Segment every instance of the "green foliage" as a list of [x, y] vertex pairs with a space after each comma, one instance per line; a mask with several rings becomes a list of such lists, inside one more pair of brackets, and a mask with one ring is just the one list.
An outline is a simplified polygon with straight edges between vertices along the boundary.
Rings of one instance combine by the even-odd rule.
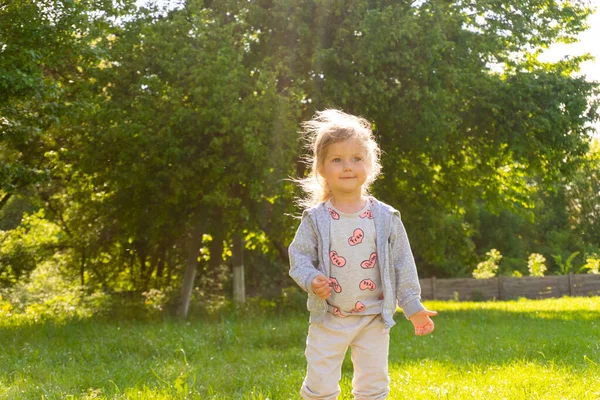
[[495, 276], [498, 269], [498, 264], [502, 258], [501, 253], [496, 249], [492, 249], [486, 253], [487, 259], [484, 261], [479, 263], [476, 268], [473, 272], [473, 277], [477, 279], [487, 279], [491, 278]]
[[23, 190], [22, 193], [12, 195], [7, 199], [5, 204], [0, 210], [0, 230], [7, 231], [17, 228], [20, 224], [25, 214], [32, 214], [42, 206], [39, 201], [35, 196], [34, 190], [30, 189], [28, 190]]
[[546, 260], [544, 256], [536, 253], [533, 253], [529, 256], [527, 265], [529, 270], [530, 276], [543, 277], [545, 272], [546, 272], [547, 268], [545, 264]]
[[592, 142], [589, 151], [573, 177], [565, 186], [566, 189], [567, 209], [569, 216], [569, 220], [573, 226], [576, 233], [581, 236], [582, 240], [597, 247], [599, 246], [598, 239], [600, 236], [600, 211], [597, 205], [598, 204], [597, 197], [600, 192], [600, 141], [596, 137]]
[[561, 255], [557, 255], [553, 254], [552, 256], [559, 267], [559, 274], [564, 275], [566, 275], [574, 271], [573, 261], [580, 253], [578, 251], [571, 253], [571, 254], [563, 263], [562, 257]]
[[0, 287], [14, 285], [21, 277], [26, 276], [41, 262], [50, 258], [60, 249], [63, 235], [59, 227], [45, 218], [44, 210], [40, 210], [30, 215], [25, 215], [17, 228], [7, 231], [0, 231]]
[[[585, 56], [568, 58], [556, 63], [540, 63], [539, 52], [555, 42], [570, 42], [584, 29], [590, 9], [585, 1], [559, 3], [543, 1], [488, 3], [275, 0], [265, 1], [226, 0], [215, 2], [191, 0], [172, 10], [136, 9], [130, 1], [111, 1], [15, 0], [0, 9], [0, 53], [0, 223], [6, 222], [1, 233], [0, 284], [13, 286], [42, 265], [60, 260], [60, 267], [75, 282], [90, 290], [147, 293], [135, 301], [161, 315], [174, 301], [187, 260], [198, 258], [197, 303], [210, 296], [226, 298], [230, 289], [229, 251], [234, 233], [245, 236], [248, 293], [274, 296], [291, 283], [286, 275], [287, 247], [297, 225], [293, 200], [297, 188], [286, 178], [306, 174], [297, 132], [299, 122], [310, 118], [316, 108], [337, 107], [372, 120], [383, 152], [383, 176], [374, 186], [374, 195], [401, 210], [421, 275], [467, 276], [485, 249], [495, 248], [504, 255], [503, 270], [523, 272], [528, 253], [560, 256], [548, 264], [549, 272], [570, 270], [567, 255], [598, 245], [600, 217], [597, 213], [598, 144], [588, 151], [590, 123], [597, 119], [597, 85], [574, 76]], [[43, 208], [44, 221], [16, 226], [21, 214]], [[197, 226], [213, 238], [190, 250], [189, 241]], [[43, 226], [56, 228], [42, 239]], [[25, 196], [30, 208], [16, 206]]]
[[587, 262], [583, 265], [582, 269], [587, 270], [589, 274], [600, 274], [600, 255], [597, 253], [592, 253], [587, 256], [585, 260]]
[[149, 311], [153, 313], [160, 313], [164, 311], [166, 305], [168, 304], [170, 292], [172, 292], [172, 288], [166, 288], [165, 290], [161, 290], [153, 288], [146, 292], [143, 292], [142, 295], [144, 298], [144, 304]]
[[11, 303], [3, 298], [1, 294], [0, 297], [0, 317], [4, 319], [9, 317], [12, 315], [11, 312], [13, 309], [13, 307]]
[[[72, 127], [64, 124], [70, 115], [81, 112], [92, 104], [86, 100], [87, 70], [96, 67], [104, 48], [96, 40], [109, 26], [108, 22], [120, 9], [110, 1], [24, 0], [14, 0], [2, 5], [0, 12], [0, 24], [3, 28], [0, 34], [0, 141], [0, 206], [9, 197], [34, 183], [47, 182], [52, 178], [51, 163], [46, 158], [46, 151], [61, 149], [70, 150]], [[131, 2], [119, 1], [120, 6]]]
[[[202, 3], [190, 2], [182, 10], [175, 10], [164, 16], [157, 16], [150, 11], [140, 11], [110, 43], [111, 51], [103, 69], [96, 74], [95, 90], [105, 99], [102, 106], [81, 117], [81, 122], [90, 120], [95, 129], [82, 131], [83, 149], [72, 162], [81, 168], [94, 191], [102, 193], [102, 202], [91, 207], [96, 210], [99, 236], [110, 236], [110, 240], [129, 248], [139, 272], [136, 286], [163, 285], [150, 279], [160, 273], [158, 260], [165, 260], [165, 249], [174, 249], [177, 256], [185, 259], [187, 250], [185, 243], [192, 227], [201, 219], [207, 232], [227, 241], [236, 229], [268, 230], [276, 241], [278, 227], [269, 216], [282, 211], [279, 180], [288, 174], [282, 163], [291, 164], [293, 154], [282, 140], [289, 132], [291, 123], [279, 121], [290, 112], [285, 98], [276, 92], [274, 74], [252, 63], [246, 50], [254, 34], [241, 9], [234, 19], [229, 16], [230, 5], [204, 7]], [[212, 261], [219, 265], [220, 254], [211, 254]], [[170, 54], [168, 58], [156, 59], [156, 54]], [[119, 160], [107, 168], [106, 160]], [[264, 160], [277, 161], [264, 167]], [[84, 205], [91, 203], [81, 195]], [[289, 208], [289, 201], [282, 206]]]
[[86, 293], [82, 287], [77, 284], [76, 279], [69, 275], [65, 260], [55, 257], [51, 260], [40, 263], [27, 279], [22, 279], [11, 290], [4, 290], [5, 300], [5, 312], [12, 317], [28, 321], [39, 321], [44, 320], [61, 321], [75, 319], [88, 318], [106, 309], [109, 303], [107, 295], [99, 292]]

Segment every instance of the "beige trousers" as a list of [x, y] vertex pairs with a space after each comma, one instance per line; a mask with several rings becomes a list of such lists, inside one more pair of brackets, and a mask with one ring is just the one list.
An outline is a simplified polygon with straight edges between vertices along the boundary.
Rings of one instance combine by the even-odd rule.
[[384, 400], [389, 392], [388, 360], [389, 344], [389, 329], [385, 328], [381, 315], [349, 316], [342, 318], [328, 312], [322, 324], [310, 324], [306, 345], [307, 373], [300, 394], [305, 399], [337, 399], [340, 393], [339, 381], [341, 377], [341, 367], [348, 347], [351, 347], [351, 356], [354, 368], [354, 376], [352, 382], [354, 399]]

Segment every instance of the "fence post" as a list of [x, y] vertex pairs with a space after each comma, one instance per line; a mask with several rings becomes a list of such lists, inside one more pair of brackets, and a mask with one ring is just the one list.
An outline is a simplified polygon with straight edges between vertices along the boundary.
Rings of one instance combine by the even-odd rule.
[[569, 294], [571, 297], [575, 295], [575, 289], [574, 280], [574, 276], [572, 272], [569, 272], [568, 278], [569, 288]]
[[245, 303], [246, 298], [245, 289], [244, 268], [243, 261], [244, 241], [240, 233], [236, 233], [233, 238], [233, 286], [233, 298], [235, 302], [241, 304]]
[[436, 300], [436, 279], [434, 275], [431, 279], [431, 283], [432, 299], [435, 300]]

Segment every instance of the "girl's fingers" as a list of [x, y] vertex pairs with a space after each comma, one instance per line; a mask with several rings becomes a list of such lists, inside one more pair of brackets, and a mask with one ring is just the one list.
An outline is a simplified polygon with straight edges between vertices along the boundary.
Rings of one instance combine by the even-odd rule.
[[415, 334], [419, 336], [423, 336], [428, 334], [432, 332], [434, 329], [434, 324], [432, 323], [421, 326], [415, 326]]

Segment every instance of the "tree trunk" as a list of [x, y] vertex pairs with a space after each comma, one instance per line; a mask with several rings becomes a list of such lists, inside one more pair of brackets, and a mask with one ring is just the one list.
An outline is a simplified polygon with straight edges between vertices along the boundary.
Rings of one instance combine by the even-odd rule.
[[245, 303], [245, 285], [244, 274], [243, 257], [244, 241], [240, 234], [235, 234], [233, 237], [233, 246], [232, 250], [233, 254], [233, 298], [235, 302], [241, 304]]
[[138, 280], [139, 278], [139, 284], [140, 286], [144, 291], [147, 290], [147, 285], [145, 277], [146, 273], [146, 265], [147, 255], [144, 250], [143, 252], [139, 253], [140, 268], [139, 275]]
[[87, 248], [83, 247], [81, 253], [81, 261], [80, 272], [81, 286], [84, 287], [85, 283], [85, 274], [86, 254], [86, 249]]
[[197, 270], [198, 262], [198, 256], [202, 240], [202, 233], [203, 227], [201, 223], [197, 223], [192, 230], [188, 246], [188, 253], [181, 294], [181, 300], [177, 314], [182, 318], [186, 318], [188, 313], [191, 296], [193, 290], [193, 286]]
[[168, 280], [164, 279], [165, 271], [166, 248], [162, 246], [161, 247], [158, 256], [158, 260], [156, 270], [156, 278], [157, 286], [160, 286], [164, 284], [166, 287], [168, 284]]
[[[153, 283], [153, 286], [160, 287], [160, 274], [162, 274], [162, 269], [160, 269], [161, 260], [164, 253], [165, 244], [161, 241], [154, 249], [154, 251], [151, 251], [150, 261], [150, 265], [146, 273], [146, 280], [148, 284]], [[154, 276], [154, 283], [152, 280]]]
[[8, 193], [1, 198], [3, 199], [0, 199], [0, 209], [1, 211], [8, 202], [13, 195], [12, 193]]
[[[224, 245], [224, 233], [220, 230], [216, 230], [215, 232], [211, 232], [212, 240], [208, 245], [210, 257], [208, 264], [208, 269], [202, 277], [204, 281], [203, 284], [212, 281], [215, 283], [219, 281], [220, 271], [222, 270], [224, 263], [223, 257]], [[222, 222], [218, 220], [210, 226], [221, 226]]]
[[136, 255], [135, 251], [132, 251], [129, 257], [130, 271], [130, 277], [131, 281], [135, 287], [136, 276], [135, 273], [135, 267]]

